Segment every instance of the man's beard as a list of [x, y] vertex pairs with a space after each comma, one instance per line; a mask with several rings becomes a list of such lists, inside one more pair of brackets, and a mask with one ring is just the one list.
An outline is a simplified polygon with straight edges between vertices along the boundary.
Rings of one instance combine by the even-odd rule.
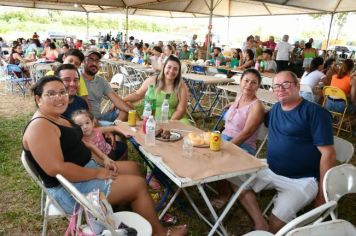
[[98, 72], [92, 72], [89, 68], [85, 68], [85, 73], [91, 76], [97, 75], [95, 74]]

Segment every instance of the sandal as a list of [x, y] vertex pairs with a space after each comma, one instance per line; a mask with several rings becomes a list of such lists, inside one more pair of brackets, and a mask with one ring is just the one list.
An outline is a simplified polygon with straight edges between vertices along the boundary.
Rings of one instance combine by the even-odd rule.
[[163, 217], [163, 222], [172, 224], [176, 224], [178, 220], [177, 217], [169, 213], [166, 213]]
[[187, 225], [179, 225], [181, 226], [169, 227], [167, 231], [166, 236], [183, 236], [187, 235], [188, 231]]

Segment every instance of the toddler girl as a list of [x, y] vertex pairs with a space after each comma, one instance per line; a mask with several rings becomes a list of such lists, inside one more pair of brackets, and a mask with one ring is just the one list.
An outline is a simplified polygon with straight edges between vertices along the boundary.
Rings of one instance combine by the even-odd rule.
[[116, 126], [100, 127], [95, 127], [94, 117], [89, 111], [85, 110], [77, 110], [72, 113], [72, 119], [74, 123], [80, 126], [83, 132], [83, 141], [90, 143], [94, 145], [103, 153], [115, 161], [120, 159], [127, 154], [127, 145], [120, 141], [116, 142], [116, 149], [111, 144], [107, 143], [102, 133], [113, 132], [120, 132]]

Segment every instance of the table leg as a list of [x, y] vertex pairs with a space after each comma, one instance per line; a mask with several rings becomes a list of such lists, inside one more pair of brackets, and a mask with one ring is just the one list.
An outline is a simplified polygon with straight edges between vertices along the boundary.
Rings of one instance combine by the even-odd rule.
[[[213, 224], [209, 221], [207, 219], [200, 211], [199, 209], [195, 204], [193, 200], [190, 196], [186, 189], [184, 187], [182, 190], [186, 196], [189, 202], [193, 208], [200, 218], [204, 220], [210, 227], [213, 227]], [[216, 232], [221, 236], [224, 234], [218, 231]]]
[[168, 203], [165, 208], [164, 208], [159, 216], [159, 220], [163, 219], [162, 218], [173, 203], [177, 197], [180, 192], [181, 192], [181, 188], [178, 188], [177, 190]]
[[208, 235], [211, 236], [212, 236], [217, 229], [221, 224], [221, 223], [233, 205], [234, 204], [241, 193], [246, 187], [249, 184], [256, 178], [257, 174], [258, 173], [254, 173], [241, 185], [237, 191], [233, 194], [225, 208], [219, 217], [216, 221], [215, 225], [212, 228]]

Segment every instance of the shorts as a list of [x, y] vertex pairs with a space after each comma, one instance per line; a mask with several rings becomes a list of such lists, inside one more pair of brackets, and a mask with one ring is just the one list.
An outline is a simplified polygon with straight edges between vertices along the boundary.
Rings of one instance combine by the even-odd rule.
[[[64, 210], [66, 214], [72, 214], [76, 202], [74, 198], [65, 189], [65, 188], [61, 185], [51, 188], [47, 188], [49, 193], [58, 203]], [[87, 180], [89, 181], [77, 182], [71, 182], [81, 193], [85, 195], [93, 190], [98, 189], [102, 192], [107, 196], [109, 195], [112, 181], [111, 179], [106, 180], [98, 179]], [[85, 166], [87, 168], [100, 168], [94, 160], [90, 160]]]
[[[256, 154], [256, 150], [254, 148], [247, 144], [243, 143], [239, 145], [238, 146], [250, 154], [254, 156]], [[231, 141], [232, 139], [233, 138], [227, 135], [223, 134], [221, 136], [223, 140], [227, 141]]]
[[296, 217], [297, 212], [310, 203], [314, 200], [318, 192], [318, 183], [316, 179], [312, 177], [310, 177], [295, 179], [275, 174], [272, 170], [268, 169], [263, 170], [259, 171], [255, 180], [253, 180], [247, 188], [251, 188], [257, 193], [265, 189], [277, 189], [277, 194], [273, 201], [274, 209], [273, 207], [272, 214], [274, 215], [279, 219], [286, 223], [287, 223]]

